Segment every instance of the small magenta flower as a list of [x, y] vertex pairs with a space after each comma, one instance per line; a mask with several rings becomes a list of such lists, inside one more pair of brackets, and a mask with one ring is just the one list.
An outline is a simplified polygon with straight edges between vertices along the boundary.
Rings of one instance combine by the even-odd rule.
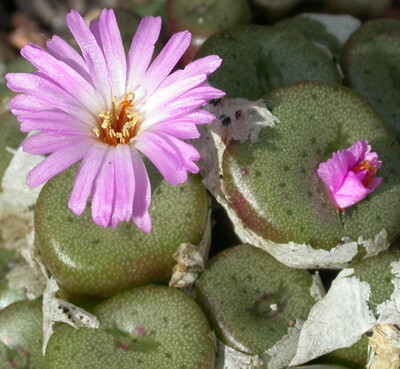
[[132, 42], [127, 58], [113, 10], [103, 10], [98, 21], [93, 21], [89, 28], [81, 16], [74, 10], [67, 15], [67, 23], [81, 50], [82, 56], [61, 38], [55, 36], [47, 42], [47, 51], [35, 45], [27, 45], [20, 53], [37, 68], [37, 72], [30, 74], [19, 73], [7, 75], [8, 87], [19, 94], [10, 102], [10, 110], [20, 119], [22, 132], [40, 131], [23, 142], [24, 151], [38, 155], [50, 155], [29, 173], [27, 181], [30, 187], [39, 186], [82, 159], [69, 202], [70, 209], [79, 217], [84, 212], [88, 199], [92, 194], [92, 217], [95, 223], [103, 227], [117, 227], [120, 222], [133, 220], [138, 227], [145, 232], [151, 232], [151, 220], [148, 212], [151, 202], [151, 185], [141, 154], [146, 155], [168, 182], [173, 185], [184, 183], [188, 177], [188, 172], [197, 173], [199, 169], [195, 162], [201, 158], [199, 152], [183, 140], [198, 138], [199, 133], [195, 125], [211, 123], [215, 117], [201, 108], [208, 100], [223, 97], [225, 93], [208, 85], [206, 77], [220, 67], [221, 59], [214, 55], [197, 60], [182, 70], [171, 72], [190, 44], [191, 34], [187, 31], [174, 34], [152, 63], [153, 51], [161, 30], [161, 18], [147, 17], [142, 20]]
[[371, 151], [371, 147], [367, 141], [360, 141], [346, 150], [334, 153], [332, 158], [325, 162], [321, 163], [317, 171], [318, 175], [328, 187], [334, 201], [339, 209], [344, 209], [350, 207], [364, 199], [378, 187], [382, 182], [382, 178], [376, 178], [377, 172], [380, 168], [382, 164], [378, 159], [377, 153]]

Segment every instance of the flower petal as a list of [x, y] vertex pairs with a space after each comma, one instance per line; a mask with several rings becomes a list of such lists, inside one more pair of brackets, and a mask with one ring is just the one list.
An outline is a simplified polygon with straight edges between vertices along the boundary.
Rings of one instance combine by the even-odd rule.
[[[128, 144], [116, 145], [114, 156], [115, 180], [115, 189], [114, 208], [111, 221], [111, 224], [113, 228], [117, 227], [119, 223], [130, 220], [132, 216], [132, 205], [134, 200], [135, 188], [135, 177], [132, 162], [132, 154]], [[142, 180], [139, 176], [138, 181]]]
[[206, 80], [206, 75], [202, 74], [178, 81], [173, 85], [168, 87], [162, 88], [157, 89], [144, 103], [141, 107], [141, 111], [145, 114], [149, 114], [157, 109], [161, 108], [165, 105], [197, 86]]
[[84, 154], [98, 141], [86, 139], [87, 140], [80, 140], [70, 145], [52, 153], [52, 154], [39, 164], [28, 174], [27, 181], [28, 185], [33, 188], [42, 185], [52, 178], [65, 170], [83, 158]]
[[82, 52], [83, 57], [87, 65], [94, 85], [97, 91], [101, 92], [107, 107], [111, 107], [112, 96], [109, 81], [108, 71], [102, 51], [94, 36], [85, 22], [78, 12], [72, 10], [67, 16], [67, 23]]
[[344, 151], [333, 153], [333, 157], [325, 162], [321, 163], [317, 171], [318, 175], [329, 188], [331, 193], [335, 193], [339, 189], [342, 184], [344, 179], [347, 174], [348, 170], [348, 159], [349, 155]]
[[91, 82], [91, 78], [89, 74], [89, 71], [81, 55], [68, 43], [58, 36], [54, 35], [50, 40], [46, 42], [47, 50], [48, 48], [49, 53], [57, 59], [62, 61], [69, 65], [85, 78], [87, 81]]
[[68, 205], [75, 215], [80, 216], [82, 215], [85, 209], [94, 184], [94, 182], [103, 163], [108, 149], [108, 145], [101, 143], [97, 143], [88, 150], [84, 157], [78, 171], [70, 199]]
[[37, 72], [33, 74], [21, 73], [13, 73], [5, 75], [7, 82], [7, 87], [15, 92], [24, 93], [39, 97], [49, 102], [54, 106], [61, 106], [60, 102], [65, 104], [77, 106], [82, 104], [78, 100], [52, 81], [46, 76]]
[[146, 96], [150, 96], [164, 80], [176, 65], [190, 44], [191, 38], [190, 32], [184, 31], [173, 35], [165, 46], [147, 70], [141, 81], [139, 81], [141, 90], [144, 90]]
[[167, 135], [160, 132], [155, 133], [160, 137], [172, 147], [173, 147], [177, 154], [181, 158], [182, 166], [185, 169], [193, 173], [199, 173], [199, 168], [193, 161], [198, 161], [201, 157], [199, 152], [192, 146], [172, 136]]
[[67, 64], [61, 61], [56, 59], [46, 51], [35, 45], [26, 45], [21, 51], [21, 55], [25, 57], [33, 65], [54, 81], [59, 81], [63, 89], [73, 96], [91, 111], [95, 113], [96, 112], [105, 110], [105, 105], [100, 101], [98, 92], [94, 89], [92, 85], [77, 72]]
[[145, 131], [153, 125], [168, 119], [176, 119], [185, 117], [187, 114], [191, 113], [196, 109], [207, 104], [206, 100], [198, 100], [178, 98], [173, 101], [166, 106], [154, 112], [149, 116], [145, 118], [141, 125], [140, 129], [141, 133]]
[[132, 158], [132, 162], [134, 174], [136, 180], [135, 187], [135, 192], [133, 204], [132, 215], [134, 222], [138, 228], [142, 230], [143, 232], [150, 233], [152, 228], [152, 224], [151, 219], [149, 214], [149, 210], [151, 203], [151, 186], [149, 177], [146, 168], [142, 159], [138, 151], [131, 145]]
[[76, 130], [78, 134], [81, 133], [85, 133], [94, 136], [93, 130], [96, 124], [92, 123], [88, 123], [75, 117], [61, 111], [50, 111], [42, 110], [44, 111], [24, 112], [18, 114], [18, 119], [22, 122], [21, 127], [21, 131], [32, 131], [43, 130], [65, 132]]
[[366, 198], [366, 197], [371, 191], [364, 187], [363, 185], [357, 177], [353, 171], [349, 171], [344, 179], [343, 183], [340, 187], [336, 192], [332, 193], [334, 199], [338, 207], [342, 209], [348, 208]]
[[100, 15], [99, 26], [100, 35], [102, 44], [101, 44], [106, 64], [108, 68], [111, 88], [113, 96], [120, 98], [124, 96], [126, 90], [125, 86], [126, 82], [126, 58], [124, 48], [120, 31], [118, 27], [117, 21], [113, 10], [104, 9]]
[[115, 174], [114, 155], [115, 151], [114, 147], [109, 146], [107, 152], [105, 159], [102, 163], [95, 181], [91, 207], [93, 221], [98, 225], [105, 228], [109, 226], [113, 209], [113, 205], [115, 193], [115, 183], [114, 178]]
[[52, 133], [44, 132], [40, 132], [25, 139], [21, 145], [24, 151], [31, 154], [36, 155], [46, 155], [64, 148], [68, 147], [72, 144], [81, 140], [86, 140], [87, 136], [83, 136], [78, 134], [68, 135], [51, 132]]
[[355, 167], [361, 165], [364, 160], [365, 160], [367, 151], [371, 149], [371, 148], [368, 144], [368, 142], [360, 140], [355, 144], [349, 148], [345, 150], [348, 154], [347, 161], [348, 159], [348, 169], [354, 168]]
[[200, 134], [196, 126], [196, 122], [189, 120], [170, 120], [168, 121], [164, 121], [156, 124], [150, 127], [148, 131], [155, 132], [161, 132], [165, 134], [170, 135], [179, 139], [195, 139], [200, 137]]
[[208, 124], [212, 123], [216, 118], [215, 115], [205, 110], [201, 109], [185, 115], [184, 119], [189, 119], [193, 121], [194, 123], [199, 125]]
[[196, 60], [189, 64], [182, 70], [178, 70], [174, 72], [167, 77], [165, 79], [159, 87], [160, 88], [164, 88], [172, 85], [178, 81], [187, 78], [192, 77], [196, 75], [205, 74], [208, 76], [212, 73], [217, 69], [218, 69], [222, 62], [222, 60], [219, 56], [215, 55], [210, 55], [203, 58]]
[[132, 42], [128, 56], [127, 67], [127, 80], [126, 84], [127, 88], [127, 92], [134, 92], [138, 84], [142, 79], [151, 61], [155, 48], [155, 44], [158, 40], [161, 28], [161, 17], [153, 18], [155, 17], [145, 17], [141, 22], [136, 32]]
[[[95, 121], [94, 116], [87, 110], [82, 107], [64, 103], [60, 101], [54, 103], [46, 100], [38, 96], [21, 94], [14, 97], [10, 102], [9, 107], [13, 114], [18, 117], [24, 115], [28, 115], [32, 112], [36, 113], [48, 111], [58, 112], [60, 110], [76, 118], [88, 123]], [[48, 108], [50, 110], [45, 110]]]
[[374, 180], [372, 182], [368, 187], [369, 193], [371, 193], [377, 189], [381, 184], [383, 180], [383, 178], [377, 177], [379, 178], [374, 178]]
[[150, 160], [166, 180], [170, 184], [175, 186], [179, 184], [184, 183], [187, 179], [187, 172], [184, 168], [184, 164], [181, 158], [173, 147], [161, 137], [151, 132], [146, 132], [134, 138], [135, 147], [150, 159]]

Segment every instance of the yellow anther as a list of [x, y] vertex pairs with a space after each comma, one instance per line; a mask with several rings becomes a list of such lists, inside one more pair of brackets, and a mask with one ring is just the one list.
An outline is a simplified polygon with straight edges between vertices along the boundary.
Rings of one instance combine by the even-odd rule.
[[115, 95], [112, 99], [112, 107], [111, 111], [106, 111], [99, 114], [100, 121], [99, 123], [100, 127], [93, 130], [96, 136], [104, 142], [114, 146], [121, 144], [129, 143], [130, 139], [134, 137], [138, 131], [139, 115], [135, 109], [133, 102], [135, 98], [135, 94], [130, 91], [118, 105]]
[[99, 128], [95, 127], [93, 130], [94, 134], [95, 132], [96, 137], [100, 137], [100, 132]]

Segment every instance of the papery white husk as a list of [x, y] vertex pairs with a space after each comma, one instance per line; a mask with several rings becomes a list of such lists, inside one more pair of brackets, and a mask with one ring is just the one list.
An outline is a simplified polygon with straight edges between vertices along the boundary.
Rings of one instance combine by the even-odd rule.
[[14, 154], [7, 168], [1, 181], [0, 200], [0, 232], [2, 236], [4, 248], [20, 250], [28, 248], [26, 241], [26, 235], [33, 230], [33, 213], [37, 198], [42, 186], [34, 189], [30, 188], [26, 183], [26, 174], [40, 162], [45, 158], [42, 156], [35, 156], [25, 153], [21, 147], [15, 150], [4, 148]]
[[325, 27], [327, 32], [336, 37], [336, 38], [342, 46], [346, 43], [348, 39], [354, 31], [360, 27], [362, 23], [359, 19], [347, 14], [345, 15], [340, 15], [317, 13], [304, 13], [299, 15], [299, 17], [305, 17], [310, 18], [320, 23]]
[[377, 307], [377, 317], [367, 304], [371, 294], [370, 284], [360, 280], [353, 275], [354, 269], [343, 269], [333, 282], [331, 287], [326, 296], [316, 303], [311, 310], [308, 318], [301, 331], [296, 354], [289, 365], [300, 365], [320, 356], [341, 348], [351, 347], [358, 341], [367, 330], [373, 332], [370, 337], [371, 357], [369, 363], [369, 369], [396, 368], [400, 361], [400, 333], [397, 327], [400, 323], [400, 262], [392, 262], [392, 268], [394, 291], [389, 299]]
[[182, 243], [178, 248], [174, 256], [177, 263], [173, 269], [173, 273], [168, 286], [177, 288], [183, 291], [193, 297], [194, 293], [192, 288], [199, 275], [204, 269], [205, 264], [207, 260], [211, 244], [211, 232], [212, 228], [211, 223], [211, 207], [209, 203], [207, 218], [207, 223], [203, 235], [199, 245], [193, 245], [189, 243]]

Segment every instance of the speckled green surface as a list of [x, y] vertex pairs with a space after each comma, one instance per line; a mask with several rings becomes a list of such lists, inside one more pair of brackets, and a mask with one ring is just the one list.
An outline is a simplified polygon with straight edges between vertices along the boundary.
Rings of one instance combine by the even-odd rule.
[[26, 134], [21, 132], [19, 128], [20, 125], [16, 117], [6, 110], [5, 112], [0, 112], [0, 125], [1, 129], [0, 142], [0, 183], [7, 168], [13, 156], [6, 148], [17, 149], [24, 138], [25, 138]]
[[131, 10], [133, 11], [142, 17], [153, 16], [160, 16], [164, 17], [166, 13], [166, 8], [167, 0], [145, 0], [147, 1], [139, 0], [130, 0], [131, 6]]
[[351, 14], [357, 17], [364, 19], [372, 19], [384, 16], [387, 10], [393, 2], [392, 0], [378, 0], [380, 1], [362, 0], [353, 1], [345, 0], [325, 0], [323, 2], [325, 7], [325, 11], [329, 13], [344, 14]]
[[167, 24], [168, 30], [171, 35], [180, 31], [189, 30], [192, 34], [192, 38], [190, 46], [183, 56], [181, 61], [186, 65], [193, 60], [198, 50], [206, 39], [217, 32], [232, 26], [251, 23], [251, 11], [247, 0], [193, 0], [189, 1], [185, 0], [170, 0], [167, 6]]
[[[388, 130], [379, 116], [364, 99], [344, 87], [318, 82], [308, 82], [277, 90], [267, 97], [267, 105], [280, 121], [275, 128], [266, 128], [261, 131], [259, 142], [252, 144], [230, 143], [223, 156], [223, 175], [225, 186], [233, 208], [246, 225], [262, 237], [280, 243], [291, 241], [298, 243], [306, 243], [317, 248], [329, 249], [337, 245], [345, 235], [356, 241], [361, 235], [366, 239], [372, 238], [383, 229], [387, 230], [391, 242], [400, 231], [400, 147], [395, 138]], [[383, 178], [383, 183], [375, 192], [353, 207], [346, 209], [341, 220], [326, 188], [316, 173], [319, 164], [331, 157], [334, 151], [343, 150], [354, 144], [359, 140], [367, 140], [384, 164], [377, 175]]]
[[262, 20], [271, 19], [269, 20], [279, 19], [292, 12], [299, 5], [305, 1], [303, 0], [249, 0], [252, 5], [253, 5], [255, 12], [260, 18]]
[[0, 311], [0, 342], [4, 343], [7, 348], [0, 349], [0, 359], [5, 356], [6, 362], [8, 364], [7, 368], [36, 369], [44, 368], [42, 352], [42, 303], [39, 299], [34, 301], [23, 301], [17, 302]]
[[[242, 245], [223, 251], [212, 259], [196, 283], [196, 298], [207, 315], [218, 338], [226, 344], [238, 350], [248, 353], [261, 355], [271, 347], [287, 333], [290, 324], [294, 324], [295, 319], [306, 319], [309, 311], [315, 302], [310, 295], [310, 290], [312, 283], [312, 276], [306, 271], [292, 269], [280, 263], [263, 250], [250, 246]], [[277, 309], [271, 308], [273, 304], [277, 304]]]
[[400, 20], [390, 20], [386, 19], [369, 22], [360, 27], [351, 37], [345, 45], [341, 59], [341, 64], [345, 77], [345, 84], [365, 97], [379, 112], [396, 135], [397, 139], [400, 140], [400, 24]]
[[76, 330], [66, 325], [59, 328], [50, 339], [45, 358], [46, 369], [87, 369], [91, 368], [102, 369], [123, 369], [127, 368], [144, 369], [214, 369], [215, 353], [215, 348], [212, 340], [211, 331], [206, 318], [198, 305], [184, 294], [176, 289], [159, 286], [146, 286], [124, 292], [110, 299], [96, 308], [95, 313], [99, 318], [101, 325], [100, 329], [84, 329]]
[[127, 287], [154, 282], [167, 283], [170, 279], [175, 262], [173, 256], [180, 244], [186, 241], [197, 246], [202, 238], [207, 221], [209, 201], [206, 191], [199, 177], [192, 176], [185, 184], [175, 187], [168, 184], [152, 166], [148, 165], [152, 184], [152, 205], [150, 209], [153, 225], [151, 234], [142, 233], [133, 223], [123, 223], [116, 229], [99, 227], [92, 222], [89, 206], [82, 217], [75, 216], [68, 208], [68, 202], [76, 172], [76, 167], [70, 169], [46, 184], [40, 194], [35, 209], [35, 218], [36, 242], [40, 249], [43, 261], [60, 284], [67, 292], [97, 297], [108, 297]]
[[288, 85], [299, 81], [318, 80], [341, 84], [341, 77], [332, 59], [326, 52], [298, 33], [298, 34], [265, 26], [250, 26], [239, 26], [222, 31], [209, 38], [204, 44], [196, 56], [198, 58], [217, 53], [223, 60], [223, 65], [209, 77], [209, 81], [212, 85], [225, 91], [228, 97], [241, 97], [254, 100], [276, 88]]
[[366, 258], [350, 266], [355, 270], [354, 275], [362, 281], [368, 282], [371, 287], [371, 295], [369, 302], [370, 307], [377, 313], [377, 306], [389, 299], [394, 291], [394, 286], [391, 282], [393, 278], [391, 263], [396, 262], [400, 262], [400, 252], [385, 252], [375, 256]]
[[273, 28], [288, 31], [294, 33], [299, 33], [309, 40], [323, 46], [327, 47], [336, 57], [340, 55], [341, 50], [341, 46], [339, 40], [331, 33], [329, 33], [325, 25], [317, 20], [310, 17], [300, 15], [295, 17], [289, 18], [284, 19], [275, 24]]
[[190, 29], [191, 33], [207, 36], [218, 30], [224, 29], [239, 24], [245, 24], [250, 22], [251, 18], [250, 8], [247, 0], [193, 0], [189, 1], [185, 0], [171, 0], [168, 5], [168, 22], [178, 23], [180, 30]]

